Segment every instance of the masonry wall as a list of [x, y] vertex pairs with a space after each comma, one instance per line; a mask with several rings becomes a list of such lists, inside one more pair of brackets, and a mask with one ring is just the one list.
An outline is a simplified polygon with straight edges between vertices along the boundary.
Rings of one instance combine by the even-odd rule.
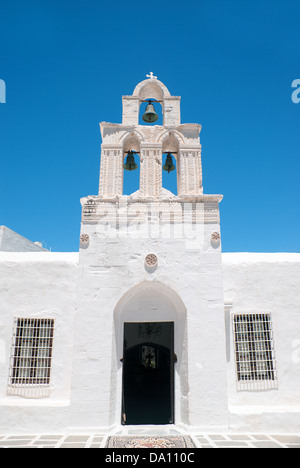
[[[300, 254], [290, 253], [226, 253], [222, 255], [226, 329], [228, 378], [228, 400], [231, 424], [241, 429], [246, 430], [250, 428], [259, 432], [265, 429], [276, 431], [300, 431], [300, 335]], [[271, 314], [274, 334], [275, 360], [278, 375], [277, 388], [240, 391], [237, 389], [235, 355], [232, 320], [232, 315], [248, 313]]]
[[[18, 252], [0, 252], [0, 282], [1, 286], [0, 295], [0, 433], [15, 432], [31, 432], [35, 430], [46, 431], [67, 424], [65, 410], [70, 402], [72, 367], [73, 337], [73, 327], [75, 311], [75, 300], [78, 253]], [[50, 395], [45, 398], [31, 398], [29, 394], [19, 389], [19, 394], [14, 395], [8, 394], [8, 380], [14, 321], [14, 317], [25, 318], [49, 318], [54, 319], [54, 329], [53, 350], [50, 387]]]
[[[155, 217], [153, 224], [145, 223], [141, 204], [137, 205], [139, 217], [130, 217], [127, 224], [122, 217], [114, 226], [109, 218], [107, 227], [101, 222], [82, 222], [81, 234], [90, 240], [80, 248], [74, 355], [74, 374], [72, 384], [72, 404], [77, 407], [78, 421], [89, 421], [92, 426], [99, 425], [104, 428], [121, 423], [122, 379], [123, 325], [126, 321], [140, 322], [169, 320], [175, 323], [175, 352], [178, 358], [175, 368], [175, 423], [190, 426], [202, 426], [227, 427], [227, 397], [221, 251], [220, 242], [212, 246], [211, 235], [219, 230], [218, 215], [218, 205], [215, 201], [214, 206], [208, 205], [204, 217], [211, 219], [214, 212], [214, 222], [198, 224], [200, 231], [193, 240], [192, 232], [197, 226], [186, 223], [183, 231], [174, 235], [176, 224], [158, 223]], [[148, 268], [145, 262], [147, 254], [156, 254], [158, 263], [155, 268]], [[151, 235], [145, 233], [141, 226], [149, 228]], [[170, 209], [169, 205], [161, 203], [160, 208]], [[184, 228], [181, 223], [176, 228]]]
[[[76, 303], [76, 286], [78, 270], [78, 253], [0, 253], [0, 433], [24, 433], [110, 427], [120, 422], [120, 409], [122, 365], [119, 360], [122, 352], [122, 321], [133, 319], [149, 320], [158, 318], [158, 306], [163, 308], [163, 319], [176, 321], [175, 350], [179, 357], [175, 372], [178, 393], [176, 403], [176, 421], [193, 428], [200, 427], [216, 431], [226, 419], [222, 411], [228, 413], [228, 430], [261, 432], [270, 431], [281, 433], [300, 431], [300, 314], [300, 254], [281, 254], [221, 253], [211, 248], [209, 230], [204, 240], [205, 247], [199, 263], [199, 254], [193, 250], [182, 252], [177, 241], [163, 242], [154, 239], [143, 242], [120, 242], [111, 238], [97, 258], [94, 250], [101, 241], [90, 226], [91, 248], [83, 250], [85, 257], [78, 275], [84, 279], [81, 285], [86, 291]], [[46, 398], [31, 398], [7, 394], [7, 388], [14, 317], [54, 318], [55, 326], [50, 395]], [[232, 316], [239, 313], [270, 313], [272, 317], [278, 382], [277, 388], [249, 391], [237, 390], [234, 346], [232, 330]], [[159, 263], [155, 271], [145, 269], [144, 256], [151, 251], [157, 254]], [[223, 275], [225, 309], [221, 306], [222, 296], [217, 285], [217, 275]], [[223, 374], [222, 365], [226, 370], [226, 379], [218, 380], [218, 373]], [[82, 309], [76, 320], [76, 308], [81, 300]], [[84, 268], [89, 268], [89, 275], [83, 277]], [[110, 268], [105, 265], [109, 258]], [[106, 276], [111, 269], [112, 277]], [[140, 308], [145, 300], [146, 307]], [[74, 336], [77, 343], [74, 349]]]
[[48, 251], [41, 246], [41, 243], [36, 243], [29, 240], [18, 234], [5, 226], [0, 226], [0, 251], [11, 252], [35, 252]]

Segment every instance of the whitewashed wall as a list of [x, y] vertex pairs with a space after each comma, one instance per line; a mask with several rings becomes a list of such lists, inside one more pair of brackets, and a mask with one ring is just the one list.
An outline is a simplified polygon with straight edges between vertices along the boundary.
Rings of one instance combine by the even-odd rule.
[[[195, 243], [189, 239], [165, 238], [158, 236], [144, 238], [137, 232], [129, 234], [126, 226], [124, 230], [108, 237], [97, 224], [82, 224], [82, 232], [89, 236], [89, 245], [80, 249], [77, 307], [74, 347], [74, 370], [72, 396], [72, 404], [77, 405], [78, 422], [86, 419], [93, 426], [107, 427], [121, 422], [121, 385], [122, 367], [120, 360], [123, 347], [123, 325], [124, 321], [156, 321], [168, 319], [175, 322], [175, 351], [178, 356], [178, 362], [175, 367], [175, 423], [193, 426], [206, 426], [227, 427], [227, 399], [222, 271], [220, 245], [216, 247], [211, 246], [211, 234], [220, 227], [217, 223], [203, 226], [203, 239]], [[145, 256], [150, 253], [156, 254], [158, 261], [157, 268], [152, 270], [145, 267]], [[137, 228], [131, 221], [132, 230]]]
[[[258, 254], [238, 253], [222, 254], [210, 244], [210, 231], [206, 233], [203, 252], [182, 252], [178, 242], [157, 241], [120, 243], [111, 240], [97, 258], [93, 257], [99, 239], [90, 225], [91, 245], [81, 251], [82, 259], [79, 274], [83, 282], [79, 288], [85, 294], [76, 298], [81, 312], [77, 317], [75, 300], [78, 265], [78, 253], [0, 253], [1, 302], [0, 327], [0, 433], [12, 433], [72, 430], [106, 429], [120, 422], [122, 331], [122, 323], [127, 320], [175, 320], [175, 351], [178, 355], [175, 373], [176, 394], [175, 399], [175, 413], [176, 423], [189, 426], [191, 430], [207, 429], [212, 431], [221, 429], [261, 432], [267, 431], [286, 432], [300, 432], [300, 311], [300, 254]], [[54, 344], [50, 398], [33, 399], [7, 395], [8, 370], [14, 317], [50, 317], [55, 319]], [[231, 317], [235, 313], [272, 313], [278, 381], [278, 388], [266, 391], [237, 391], [235, 376], [235, 361]], [[144, 255], [153, 251], [158, 257], [158, 268], [151, 272], [145, 268]], [[224, 301], [227, 305], [224, 313], [222, 293], [217, 285], [219, 277], [222, 283], [221, 256], [223, 260]], [[92, 268], [93, 275], [83, 275], [85, 268]], [[107, 269], [106, 262], [114, 258], [113, 266]], [[109, 269], [112, 276], [106, 276]]]
[[[300, 430], [300, 282], [300, 254], [290, 253], [226, 253], [222, 255], [223, 264], [224, 299], [227, 304], [226, 311], [227, 356], [228, 364], [228, 387], [230, 418], [232, 426], [247, 430], [262, 431], [266, 430], [290, 432]], [[235, 359], [232, 329], [232, 315], [236, 313], [270, 313], [273, 321], [275, 355], [278, 374], [277, 388], [268, 390], [238, 391], [235, 378]]]
[[[0, 404], [0, 432], [5, 434], [9, 431], [21, 433], [37, 430], [42, 431], [61, 426], [66, 423], [64, 408], [68, 407], [70, 400], [73, 344], [73, 327], [75, 311], [75, 298], [78, 263], [78, 253], [18, 252], [0, 252]], [[50, 392], [50, 398], [23, 398], [19, 396], [12, 396], [7, 394], [10, 357], [14, 322], [14, 317], [34, 318], [51, 318], [55, 320]]]

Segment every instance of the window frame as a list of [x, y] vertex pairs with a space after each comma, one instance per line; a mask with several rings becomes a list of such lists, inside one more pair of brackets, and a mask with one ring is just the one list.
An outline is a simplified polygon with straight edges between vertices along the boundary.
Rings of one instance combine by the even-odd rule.
[[268, 313], [236, 313], [232, 315], [233, 336], [235, 361], [235, 371], [237, 388], [241, 390], [275, 388], [277, 388], [277, 375], [274, 338], [272, 316]]
[[16, 394], [16, 390], [21, 389], [25, 390], [29, 388], [50, 388], [50, 381], [52, 362], [54, 332], [55, 320], [52, 318], [26, 317], [15, 317], [14, 322], [14, 328], [12, 340], [11, 352], [8, 382], [8, 392]]

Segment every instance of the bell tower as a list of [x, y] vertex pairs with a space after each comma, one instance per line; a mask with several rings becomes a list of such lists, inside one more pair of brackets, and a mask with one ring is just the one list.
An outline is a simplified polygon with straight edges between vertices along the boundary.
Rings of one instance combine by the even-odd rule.
[[[179, 96], [172, 96], [165, 85], [151, 73], [134, 88], [133, 95], [123, 96], [122, 123], [100, 122], [100, 131], [102, 136], [99, 193], [81, 198], [82, 212], [77, 293], [77, 310], [72, 387], [72, 403], [77, 406], [76, 417], [88, 417], [91, 426], [106, 428], [129, 421], [126, 407], [125, 370], [126, 345], [140, 342], [139, 329], [156, 330], [158, 336], [152, 340], [163, 340], [164, 333], [168, 333], [168, 345], [164, 344], [170, 355], [164, 362], [169, 366], [170, 386], [172, 390], [165, 393], [170, 410], [167, 423], [195, 426], [227, 426], [227, 396], [223, 291], [219, 205], [223, 195], [203, 194], [200, 135], [201, 124], [181, 123]], [[132, 177], [139, 172], [139, 189], [130, 195], [123, 195], [124, 173], [127, 169]], [[162, 172], [177, 174], [177, 194], [165, 189], [162, 183]], [[162, 341], [159, 346], [154, 343], [151, 350], [154, 365], [159, 365], [158, 352], [163, 353]], [[85, 401], [76, 396], [82, 395], [82, 386], [86, 391]], [[158, 125], [157, 113], [161, 109], [162, 116]], [[142, 119], [140, 114], [146, 102], [147, 106]], [[137, 415], [143, 414], [143, 408], [136, 408]], [[146, 364], [145, 355], [141, 355], [140, 360]], [[135, 172], [138, 161], [140, 170]]]
[[[163, 197], [162, 182], [162, 154], [169, 153], [169, 158], [174, 157], [177, 163], [177, 195], [199, 195], [203, 193], [202, 183], [201, 148], [199, 136], [202, 126], [198, 124], [181, 124], [180, 111], [180, 97], [172, 96], [164, 84], [151, 74], [148, 78], [137, 85], [132, 95], [123, 97], [122, 125], [103, 122], [100, 125], [102, 140], [99, 197], [121, 196], [123, 192], [123, 181], [124, 159], [130, 150], [140, 158], [140, 170], [139, 197]], [[147, 100], [151, 101], [151, 107], [162, 106], [163, 125], [139, 125], [139, 116], [141, 103]]]

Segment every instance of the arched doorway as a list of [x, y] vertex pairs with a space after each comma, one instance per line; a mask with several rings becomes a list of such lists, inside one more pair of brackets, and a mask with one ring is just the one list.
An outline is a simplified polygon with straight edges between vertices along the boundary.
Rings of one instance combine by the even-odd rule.
[[[157, 281], [144, 281], [131, 289], [121, 297], [114, 311], [114, 333], [115, 351], [112, 366], [112, 385], [111, 398], [112, 418], [111, 423], [124, 424], [154, 424], [187, 423], [189, 411], [187, 398], [188, 390], [188, 359], [186, 309], [179, 295], [171, 288]], [[155, 407], [155, 403], [158, 408], [166, 407], [165, 412], [159, 416], [158, 411], [153, 412], [153, 417], [149, 418], [150, 408]], [[141, 395], [138, 389], [138, 385], [146, 390]], [[145, 369], [140, 368], [140, 375], [137, 368], [142, 364]], [[136, 401], [140, 394], [140, 404]], [[148, 327], [152, 327], [151, 334]], [[155, 393], [158, 396], [155, 401]]]

